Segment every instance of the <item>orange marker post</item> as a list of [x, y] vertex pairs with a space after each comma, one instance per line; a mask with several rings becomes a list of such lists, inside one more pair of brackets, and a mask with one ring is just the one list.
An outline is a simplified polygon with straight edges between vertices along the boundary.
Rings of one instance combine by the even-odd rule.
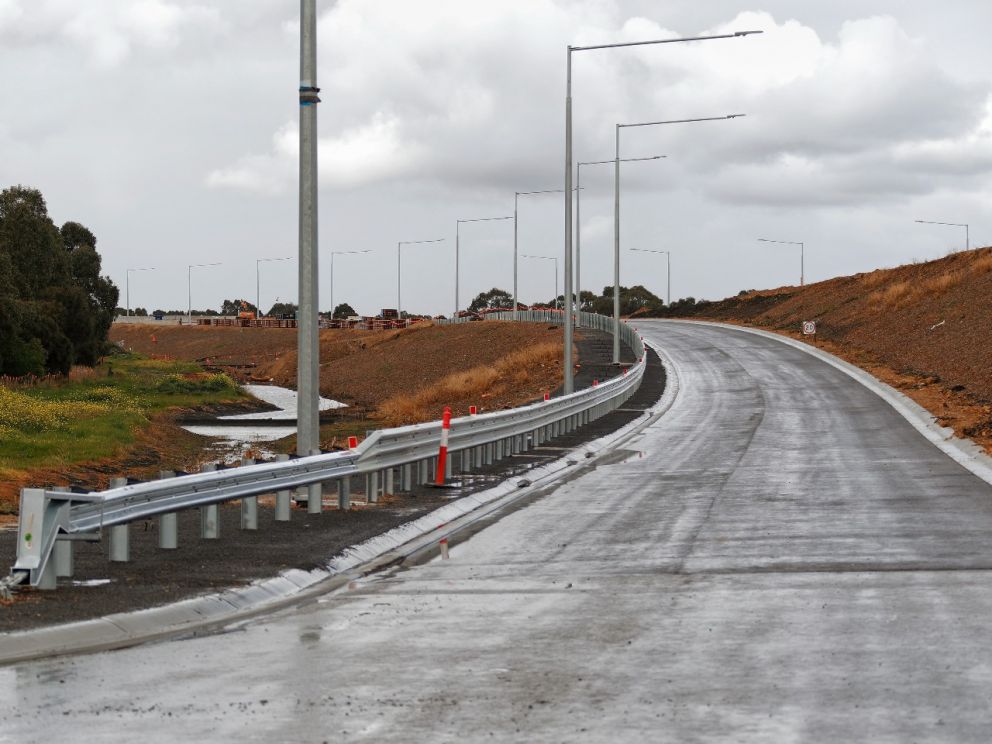
[[450, 430], [451, 414], [451, 408], [446, 406], [443, 413], [442, 426], [439, 453], [437, 461], [437, 466], [435, 482], [435, 486], [443, 486], [444, 482], [446, 467], [447, 454]]

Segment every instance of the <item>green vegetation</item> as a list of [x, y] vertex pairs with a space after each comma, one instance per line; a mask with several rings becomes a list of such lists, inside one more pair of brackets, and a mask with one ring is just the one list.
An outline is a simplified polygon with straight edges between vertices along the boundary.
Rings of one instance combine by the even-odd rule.
[[41, 375], [47, 372], [66, 374], [74, 364], [93, 366], [105, 351], [107, 335], [119, 294], [117, 287], [107, 278], [100, 276], [101, 260], [96, 250], [96, 237], [84, 226], [76, 222], [67, 222], [59, 229], [49, 216], [45, 200], [39, 191], [18, 185], [0, 192], [0, 375]]
[[511, 294], [505, 290], [495, 287], [487, 292], [482, 292], [474, 298], [468, 308], [469, 312], [477, 312], [489, 309], [512, 309], [513, 305], [513, 298]]
[[227, 375], [205, 373], [194, 363], [151, 360], [132, 354], [113, 356], [83, 378], [19, 388], [0, 387], [0, 480], [6, 473], [27, 468], [88, 461], [112, 456], [120, 447], [130, 444], [155, 414], [176, 407], [186, 408], [238, 400], [245, 396]]
[[[664, 301], [641, 285], [630, 287], [619, 286], [620, 313], [625, 316], [640, 312], [652, 315], [661, 314], [664, 309]], [[613, 314], [613, 286], [605, 286], [601, 296], [590, 301], [584, 297], [584, 306], [588, 301], [594, 312], [609, 316]]]
[[345, 319], [349, 317], [356, 316], [357, 312], [347, 303], [340, 303], [333, 310], [332, 319]]

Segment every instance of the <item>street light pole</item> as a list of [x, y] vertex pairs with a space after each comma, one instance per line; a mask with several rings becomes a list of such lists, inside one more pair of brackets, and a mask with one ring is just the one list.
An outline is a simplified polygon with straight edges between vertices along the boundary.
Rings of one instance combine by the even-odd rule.
[[363, 250], [361, 251], [334, 251], [330, 252], [330, 305], [331, 319], [333, 321], [335, 308], [334, 301], [334, 255], [345, 255], [370, 253], [370, 250]]
[[149, 271], [156, 270], [156, 267], [147, 267], [145, 268], [131, 268], [126, 270], [126, 317], [130, 317], [131, 313], [129, 291], [129, 278], [131, 272], [142, 271]]
[[561, 309], [558, 301], [558, 292], [559, 270], [558, 257], [554, 257], [533, 255], [527, 255], [525, 254], [520, 257], [526, 258], [547, 260], [551, 260], [555, 262], [555, 281], [553, 297], [554, 297], [555, 309]]
[[[575, 204], [576, 208], [575, 227], [575, 284], [576, 306], [581, 311], [582, 304], [581, 295], [581, 278], [580, 274], [581, 256], [581, 216], [580, 212], [581, 204], [581, 167], [585, 165], [613, 164], [615, 159], [580, 162], [576, 164], [576, 195]], [[668, 157], [664, 155], [656, 155], [654, 156], [624, 159], [620, 162], [634, 162], [663, 159]]]
[[[299, 286], [297, 319], [298, 335], [297, 408], [297, 455], [308, 456], [319, 452], [319, 347], [318, 290], [318, 187], [317, 106], [320, 102], [317, 78], [316, 0], [301, 0], [301, 25], [299, 102], [300, 106], [299, 164], [299, 259], [298, 268]], [[321, 486], [317, 484], [308, 487], [308, 512], [320, 512]]]
[[800, 247], [801, 261], [800, 287], [804, 287], [804, 242], [788, 241], [774, 240], [759, 238], [757, 241], [762, 242], [778, 244], [792, 245]]
[[[572, 54], [576, 52], [651, 45], [745, 37], [749, 35], [762, 33], [762, 31], [739, 31], [728, 34], [608, 44], [585, 46], [567, 46], [565, 118], [565, 292], [566, 306], [572, 308], [572, 191], [573, 154], [572, 149]], [[574, 391], [572, 355], [572, 315], [570, 311], [565, 317], [564, 382], [565, 395]], [[619, 331], [617, 322], [614, 329], [615, 333], [614, 343], [616, 352], [615, 357], [619, 362]]]
[[667, 267], [666, 271], [667, 283], [667, 305], [671, 306], [671, 275], [670, 258], [671, 254], [670, 251], [665, 251], [645, 249], [632, 248], [628, 250], [636, 252], [644, 252], [658, 254], [665, 254], [667, 258]]
[[966, 251], [970, 249], [970, 226], [966, 223], [958, 223], [940, 222], [924, 220], [915, 220], [916, 223], [923, 224], [929, 224], [959, 227], [964, 227], [966, 234]]
[[515, 219], [515, 215], [506, 216], [470, 219], [462, 219], [456, 220], [456, 241], [455, 282], [455, 302], [454, 317], [457, 317], [460, 306], [459, 296], [460, 234], [460, 225], [464, 223], [498, 221]]
[[514, 250], [513, 273], [513, 319], [518, 320], [518, 269], [518, 201], [520, 196], [556, 193], [564, 193], [564, 190], [556, 189], [546, 189], [542, 190], [519, 192], [515, 192], [514, 205]]
[[262, 317], [260, 301], [260, 272], [259, 267], [260, 263], [277, 261], [292, 260], [293, 257], [282, 257], [278, 258], [268, 258], [256, 259], [256, 318]]
[[211, 267], [221, 265], [221, 262], [214, 262], [216, 263], [211, 263], [192, 265], [188, 265], [188, 323], [191, 324], [191, 272], [192, 268]]
[[620, 360], [620, 162], [620, 134], [623, 129], [628, 128], [729, 120], [746, 116], [743, 114], [733, 114], [722, 116], [672, 120], [631, 123], [617, 123], [615, 131], [615, 141], [614, 210], [614, 323], [613, 346], [613, 364], [619, 364]]
[[439, 239], [412, 241], [399, 241], [397, 244], [397, 310], [398, 318], [402, 320], [401, 299], [401, 247], [405, 245], [414, 245], [419, 244], [443, 242], [444, 238]]

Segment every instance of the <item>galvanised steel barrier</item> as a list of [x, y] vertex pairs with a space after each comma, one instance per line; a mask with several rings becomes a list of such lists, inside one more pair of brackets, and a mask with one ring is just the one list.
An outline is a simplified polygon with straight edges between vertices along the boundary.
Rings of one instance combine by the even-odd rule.
[[[22, 489], [18, 531], [17, 558], [5, 586], [24, 581], [43, 589], [55, 589], [57, 578], [73, 575], [72, 547], [75, 540], [101, 540], [106, 529], [109, 533], [108, 559], [119, 562], [129, 561], [128, 524], [137, 520], [159, 519], [159, 547], [166, 550], [178, 548], [176, 513], [194, 507], [201, 510], [201, 539], [219, 538], [217, 504], [240, 500], [243, 529], [257, 529], [257, 496], [276, 494], [275, 520], [288, 521], [293, 491], [322, 483], [337, 485], [339, 509], [350, 508], [350, 482], [355, 475], [366, 475], [366, 499], [375, 503], [380, 493], [402, 492], [432, 481], [441, 437], [441, 421], [375, 431], [353, 449], [292, 459], [285, 455], [275, 462], [255, 464], [247, 460], [242, 467], [219, 470], [210, 464], [197, 474], [163, 472], [161, 480], [128, 485], [126, 479], [116, 479], [109, 490], [79, 494], [65, 489]], [[646, 367], [643, 342], [635, 330], [623, 324], [622, 337], [633, 350], [637, 361], [617, 376], [571, 394], [504, 411], [452, 419], [447, 452], [459, 454], [462, 473], [530, 449], [592, 421], [621, 406], [637, 391]], [[562, 315], [553, 311], [521, 311], [519, 320], [535, 322], [562, 322]], [[612, 319], [583, 312], [580, 322], [587, 327], [612, 330]], [[321, 500], [308, 504], [308, 512], [320, 512]], [[451, 476], [452, 458], [448, 458], [446, 478]]]

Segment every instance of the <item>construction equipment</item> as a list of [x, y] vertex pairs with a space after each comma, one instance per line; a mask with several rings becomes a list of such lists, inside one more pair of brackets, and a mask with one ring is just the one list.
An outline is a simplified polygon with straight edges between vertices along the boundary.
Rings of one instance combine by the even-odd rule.
[[257, 316], [255, 311], [249, 309], [248, 303], [244, 300], [239, 300], [241, 309], [238, 313], [238, 320], [255, 320]]

